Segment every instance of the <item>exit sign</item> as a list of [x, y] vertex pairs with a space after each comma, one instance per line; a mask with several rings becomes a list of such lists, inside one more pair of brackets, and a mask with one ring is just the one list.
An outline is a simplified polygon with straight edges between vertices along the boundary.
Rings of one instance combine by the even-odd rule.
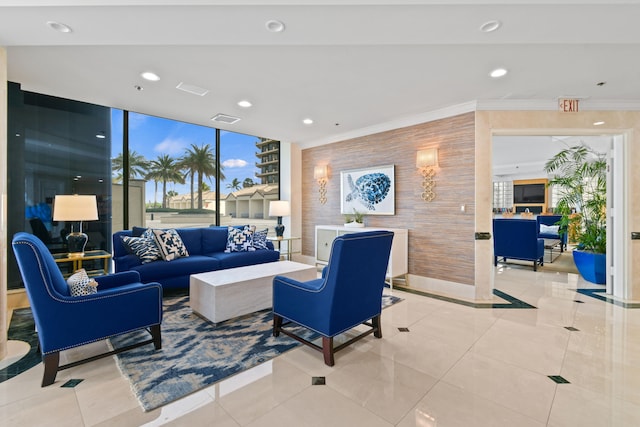
[[560, 100], [559, 98], [559, 103], [558, 107], [560, 112], [578, 112], [579, 110], [579, 99], [565, 99], [561, 98]]

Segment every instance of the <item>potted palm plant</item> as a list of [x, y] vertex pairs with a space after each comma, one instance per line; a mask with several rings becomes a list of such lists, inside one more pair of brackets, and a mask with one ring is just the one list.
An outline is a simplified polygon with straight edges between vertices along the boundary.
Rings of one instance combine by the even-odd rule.
[[606, 154], [598, 152], [585, 145], [576, 145], [561, 151], [545, 163], [545, 171], [554, 177], [548, 181], [548, 185], [559, 187], [560, 198], [556, 206], [557, 212], [563, 216], [560, 222], [560, 229], [567, 230], [575, 230], [576, 248], [573, 252], [574, 261], [578, 270], [585, 280], [595, 283], [602, 284], [606, 283], [606, 175], [607, 171]]

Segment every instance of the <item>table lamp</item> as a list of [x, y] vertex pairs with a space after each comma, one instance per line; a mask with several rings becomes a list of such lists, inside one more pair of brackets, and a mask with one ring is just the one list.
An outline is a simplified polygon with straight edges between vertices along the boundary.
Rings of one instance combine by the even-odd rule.
[[290, 216], [290, 205], [289, 201], [271, 201], [269, 207], [269, 216], [274, 217], [272, 216], [277, 216], [277, 224], [275, 227], [276, 237], [282, 239], [285, 227], [282, 223], [282, 216]]
[[[80, 257], [84, 255], [84, 249], [88, 239], [87, 235], [82, 230], [82, 221], [98, 220], [97, 203], [95, 195], [56, 195], [54, 202], [54, 210], [53, 221], [61, 221], [70, 222], [70, 233], [67, 237], [67, 244], [69, 252], [69, 257]], [[73, 222], [79, 222], [79, 230], [74, 232]]]

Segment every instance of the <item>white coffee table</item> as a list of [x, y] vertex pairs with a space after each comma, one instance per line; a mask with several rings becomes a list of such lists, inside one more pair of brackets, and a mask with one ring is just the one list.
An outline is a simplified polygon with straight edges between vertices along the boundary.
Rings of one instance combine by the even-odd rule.
[[317, 270], [315, 266], [289, 261], [280, 261], [196, 274], [190, 276], [190, 305], [193, 311], [215, 323], [246, 314], [272, 307], [272, 288], [273, 278], [278, 274], [301, 281], [307, 281], [317, 278]]

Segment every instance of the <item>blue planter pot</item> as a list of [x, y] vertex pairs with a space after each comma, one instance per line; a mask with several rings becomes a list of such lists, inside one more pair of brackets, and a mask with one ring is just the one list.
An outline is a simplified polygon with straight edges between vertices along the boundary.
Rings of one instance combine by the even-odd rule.
[[599, 254], [577, 250], [573, 250], [573, 258], [576, 266], [579, 272], [584, 279], [590, 282], [598, 284], [606, 284], [606, 254]]

